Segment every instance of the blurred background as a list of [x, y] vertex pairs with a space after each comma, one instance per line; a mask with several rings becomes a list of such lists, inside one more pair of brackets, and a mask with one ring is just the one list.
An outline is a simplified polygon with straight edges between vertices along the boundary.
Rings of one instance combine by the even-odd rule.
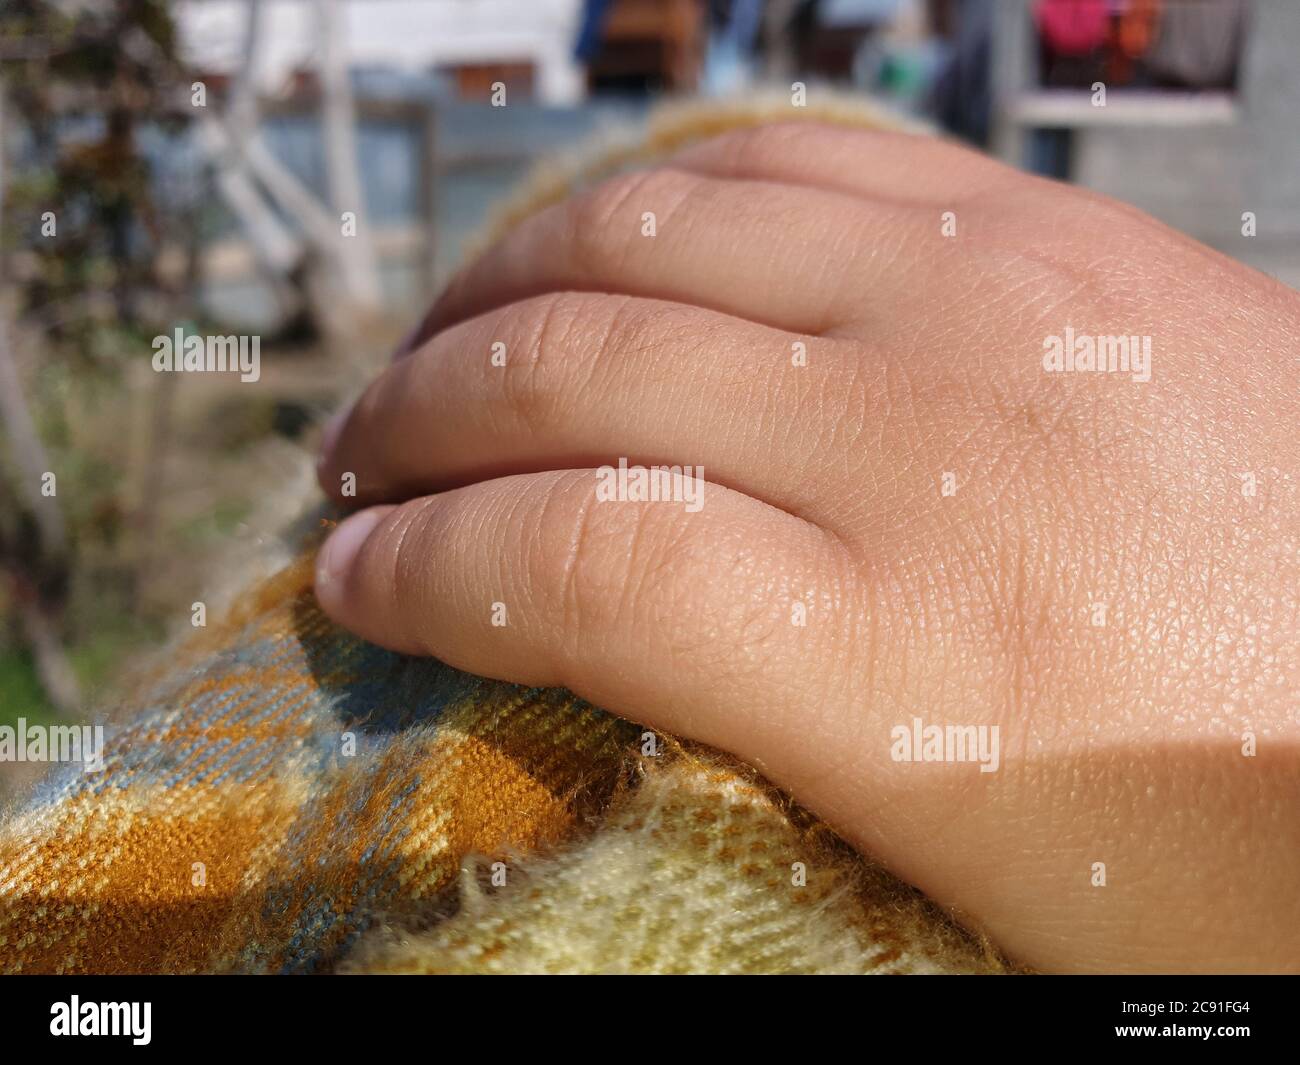
[[[311, 497], [309, 449], [319, 420], [378, 368], [458, 261], [466, 239], [538, 159], [610, 131], [633, 132], [662, 98], [746, 96], [766, 87], [788, 95], [793, 83], [863, 94], [1026, 168], [1110, 193], [1300, 288], [1300, 0], [0, 0], [0, 723], [84, 721], [102, 705], [127, 667], [185, 623], [218, 574], [255, 552]], [[261, 337], [261, 379], [152, 371], [153, 337], [185, 332]], [[0, 763], [0, 787], [24, 770]]]

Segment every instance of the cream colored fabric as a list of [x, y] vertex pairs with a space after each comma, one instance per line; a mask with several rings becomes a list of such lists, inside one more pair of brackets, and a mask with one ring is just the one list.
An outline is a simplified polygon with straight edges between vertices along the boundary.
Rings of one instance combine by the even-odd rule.
[[781, 797], [723, 760], [682, 753], [661, 766], [643, 759], [644, 779], [617, 799], [592, 836], [551, 856], [494, 865], [481, 860], [468, 860], [462, 870], [458, 913], [423, 931], [388, 927], [363, 940], [343, 970], [391, 973], [824, 974], [989, 973], [1004, 971], [995, 955], [952, 927], [932, 906], [888, 875], [866, 866], [813, 820], [787, 813]]

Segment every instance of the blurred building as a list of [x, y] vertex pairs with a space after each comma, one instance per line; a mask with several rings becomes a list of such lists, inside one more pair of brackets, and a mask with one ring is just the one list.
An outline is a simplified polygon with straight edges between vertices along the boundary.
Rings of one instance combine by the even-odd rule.
[[[1048, 172], [1127, 201], [1200, 240], [1300, 288], [1300, 2], [1296, 0], [1175, 0], [1124, 4], [1086, 3], [1059, 34], [1043, 19], [1041, 1], [998, 0], [992, 38], [995, 85], [994, 147], [1008, 161]], [[1138, 10], [1151, 21], [1133, 26], [1130, 40], [1120, 35], [1116, 12]], [[1255, 236], [1244, 235], [1246, 212], [1254, 216]], [[1106, 87], [1104, 105], [1095, 98], [1098, 83]]]
[[[465, 238], [538, 156], [561, 151], [604, 127], [638, 122], [661, 95], [734, 94], [797, 80], [871, 95], [1026, 168], [1080, 183], [1133, 203], [1177, 227], [1300, 288], [1300, 0], [334, 0], [343, 18], [348, 68], [357, 101], [360, 166], [386, 290], [391, 302], [415, 305], [454, 267]], [[324, 174], [315, 77], [320, 40], [316, 0], [262, 0], [265, 23], [255, 71], [267, 143], [304, 184], [320, 192]], [[247, 0], [175, 0], [183, 50], [193, 69], [219, 92], [246, 62]], [[264, 319], [273, 313], [239, 237], [228, 224], [208, 257], [206, 276], [225, 314]], [[505, 85], [510, 107], [487, 109], [496, 84]], [[1257, 235], [1243, 236], [1243, 212], [1254, 212]], [[1104, 107], [1093, 101], [1097, 83], [1106, 86]]]
[[[376, 0], [341, 0], [350, 65], [357, 72], [373, 71], [414, 76], [442, 75], [466, 97], [486, 96], [491, 83], [500, 81], [550, 105], [573, 104], [585, 95], [585, 74], [573, 53], [583, 9], [582, 0]], [[229, 75], [239, 69], [243, 56], [247, 3], [243, 0], [176, 0], [174, 8], [186, 58], [194, 69], [210, 74]], [[294, 72], [313, 67], [317, 44], [314, 0], [264, 0], [265, 40], [257, 72], [260, 87], [273, 92], [291, 82]]]

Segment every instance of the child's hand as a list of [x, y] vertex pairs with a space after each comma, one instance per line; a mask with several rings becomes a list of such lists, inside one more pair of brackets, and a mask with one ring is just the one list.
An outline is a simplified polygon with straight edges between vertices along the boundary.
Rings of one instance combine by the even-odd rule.
[[[1296, 382], [1300, 297], [1118, 202], [1030, 177], [932, 139], [794, 124], [735, 133], [687, 151], [667, 167], [620, 177], [528, 219], [452, 284], [430, 313], [418, 345], [372, 385], [323, 454], [321, 484], [374, 507], [345, 521], [320, 554], [316, 592], [332, 618], [374, 642], [524, 685], [561, 685], [621, 715], [731, 751], [754, 764], [892, 869], [989, 932], [1016, 960], [1054, 970], [1288, 969], [1300, 966], [1300, 396]], [[598, 499], [599, 466], [703, 466], [703, 503]], [[1125, 336], [1129, 368], [1081, 369], [1071, 357], [1092, 339]], [[964, 762], [955, 731], [927, 747], [928, 727], [970, 726]], [[350, 472], [358, 498], [339, 491]]]

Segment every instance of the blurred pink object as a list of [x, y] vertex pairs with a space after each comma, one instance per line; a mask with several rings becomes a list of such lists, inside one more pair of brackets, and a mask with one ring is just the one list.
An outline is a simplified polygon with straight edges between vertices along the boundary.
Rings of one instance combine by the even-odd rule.
[[1105, 44], [1109, 26], [1109, 8], [1107, 0], [1038, 0], [1035, 9], [1035, 17], [1044, 40], [1056, 54], [1068, 56], [1084, 56]]

